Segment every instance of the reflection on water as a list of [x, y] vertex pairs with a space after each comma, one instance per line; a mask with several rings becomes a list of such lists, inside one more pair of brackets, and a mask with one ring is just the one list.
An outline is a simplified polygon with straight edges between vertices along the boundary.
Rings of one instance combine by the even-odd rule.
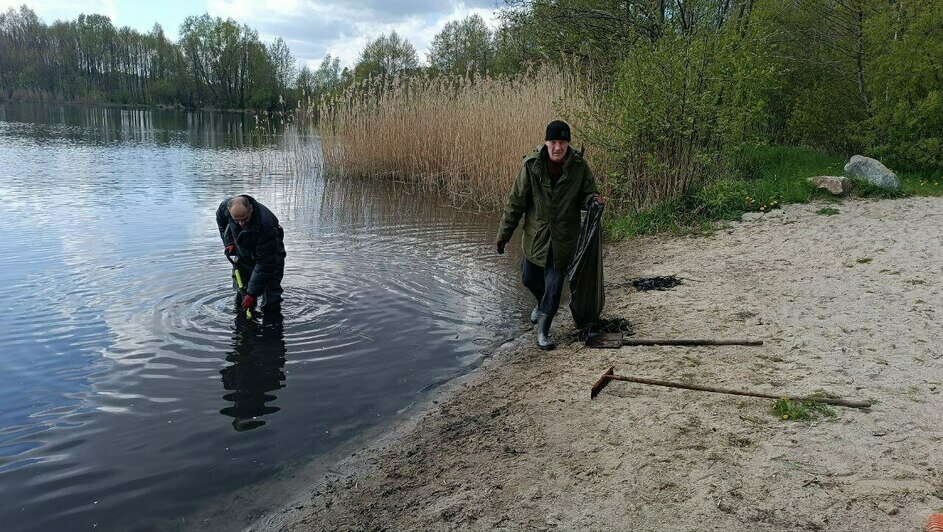
[[240, 432], [257, 428], [267, 423], [262, 417], [279, 411], [280, 407], [269, 405], [278, 398], [270, 392], [283, 388], [285, 379], [284, 369], [287, 351], [284, 336], [283, 324], [277, 322], [271, 325], [259, 326], [246, 319], [240, 312], [236, 318], [232, 351], [227, 354], [226, 359], [230, 364], [220, 371], [224, 388], [228, 391], [222, 398], [233, 404], [220, 410], [221, 414], [234, 418], [232, 422], [233, 429]]
[[[9, 103], [0, 106], [0, 122], [21, 126], [20, 131], [37, 141], [80, 140], [97, 144], [119, 144], [188, 145], [195, 148], [236, 149], [257, 148], [273, 142], [273, 132], [283, 134], [285, 130], [274, 130], [269, 120], [261, 119], [251, 113], [190, 110], [167, 110], [158, 112], [151, 109], [106, 107], [74, 105]], [[35, 128], [37, 124], [55, 126]]]
[[[5, 220], [0, 226], [0, 266], [5, 282], [0, 308], [0, 369], [6, 379], [0, 393], [0, 517], [6, 530], [74, 530], [148, 528], [189, 514], [207, 501], [272, 475], [274, 471], [333, 449], [409, 408], [421, 391], [466, 371], [481, 359], [481, 350], [518, 329], [531, 305], [518, 280], [519, 257], [494, 255], [491, 248], [498, 215], [459, 211], [399, 183], [322, 180], [317, 136], [294, 128], [263, 137], [251, 132], [251, 116], [65, 106], [0, 106], [0, 188]], [[213, 214], [221, 199], [246, 191], [274, 211], [285, 229], [284, 325], [274, 330], [253, 330], [234, 320], [231, 268], [224, 256]], [[282, 502], [257, 499], [254, 508]]]

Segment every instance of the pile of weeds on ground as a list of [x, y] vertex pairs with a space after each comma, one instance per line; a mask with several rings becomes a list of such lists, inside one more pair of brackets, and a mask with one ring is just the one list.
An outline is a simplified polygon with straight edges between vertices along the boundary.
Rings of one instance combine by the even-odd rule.
[[835, 411], [825, 404], [811, 400], [795, 400], [785, 397], [777, 400], [772, 406], [771, 411], [772, 415], [785, 421], [813, 422], [828, 418], [832, 418], [836, 417]]
[[582, 329], [577, 329], [566, 335], [565, 341], [568, 343], [579, 342], [584, 343], [590, 334], [603, 333], [622, 333], [626, 337], [633, 335], [634, 331], [632, 324], [626, 318], [605, 318], [601, 317], [588, 326]]

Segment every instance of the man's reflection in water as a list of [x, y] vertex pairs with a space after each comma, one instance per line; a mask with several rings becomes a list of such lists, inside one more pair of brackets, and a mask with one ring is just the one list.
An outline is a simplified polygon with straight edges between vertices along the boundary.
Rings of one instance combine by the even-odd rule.
[[254, 429], [265, 424], [259, 417], [279, 411], [279, 407], [265, 405], [276, 399], [275, 395], [266, 393], [284, 387], [285, 375], [284, 371], [286, 349], [282, 320], [273, 320], [260, 326], [242, 317], [237, 317], [235, 330], [233, 351], [227, 354], [226, 360], [232, 364], [220, 370], [225, 390], [232, 390], [223, 396], [224, 400], [233, 402], [233, 405], [222, 409], [220, 413], [234, 418], [232, 423], [235, 430], [240, 432]]

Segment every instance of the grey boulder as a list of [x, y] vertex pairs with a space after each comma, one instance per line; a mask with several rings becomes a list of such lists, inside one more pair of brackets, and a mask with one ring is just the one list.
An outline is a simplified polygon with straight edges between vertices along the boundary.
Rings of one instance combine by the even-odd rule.
[[879, 187], [895, 190], [900, 190], [900, 182], [897, 176], [880, 162], [871, 158], [859, 155], [854, 155], [851, 159], [849, 163], [845, 165], [844, 171], [851, 176], [860, 178]]

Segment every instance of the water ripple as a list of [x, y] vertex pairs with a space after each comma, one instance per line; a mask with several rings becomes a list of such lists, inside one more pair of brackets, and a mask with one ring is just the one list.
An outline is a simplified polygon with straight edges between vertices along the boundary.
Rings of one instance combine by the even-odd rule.
[[[192, 511], [196, 505], [336, 446], [415, 403], [417, 394], [461, 372], [480, 358], [480, 348], [516, 327], [527, 304], [517, 281], [516, 261], [490, 254], [495, 215], [462, 213], [392, 184], [325, 182], [314, 173], [302, 174], [285, 170], [291, 159], [280, 136], [260, 145], [238, 139], [241, 117], [191, 117], [56, 106], [15, 121], [0, 104], [0, 158], [9, 162], [0, 172], [0, 189], [7, 221], [0, 229], [0, 268], [5, 274], [7, 297], [0, 301], [1, 361], [8, 384], [0, 388], [0, 489], [7, 503], [0, 508], [0, 519], [16, 528], [61, 529], [122, 528], [133, 522], [145, 528]], [[223, 196], [247, 191], [277, 211], [286, 232], [284, 322], [247, 321], [235, 311], [229, 264], [225, 261], [212, 213]]]

